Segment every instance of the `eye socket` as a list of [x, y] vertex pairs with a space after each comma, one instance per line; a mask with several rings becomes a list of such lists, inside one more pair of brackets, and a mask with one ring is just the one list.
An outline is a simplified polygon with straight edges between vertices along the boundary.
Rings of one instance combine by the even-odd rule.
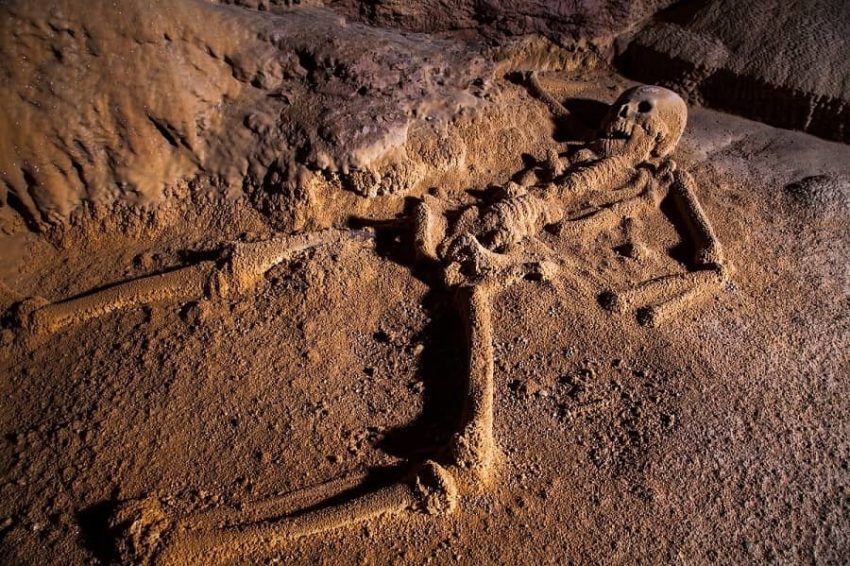
[[652, 110], [653, 106], [651, 102], [647, 101], [641, 101], [638, 106], [638, 111], [641, 113], [646, 113]]

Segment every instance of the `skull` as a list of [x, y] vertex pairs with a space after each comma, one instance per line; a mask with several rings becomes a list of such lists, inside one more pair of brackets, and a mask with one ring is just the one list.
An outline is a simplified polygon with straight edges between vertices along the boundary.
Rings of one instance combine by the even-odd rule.
[[684, 130], [687, 118], [687, 107], [683, 99], [673, 91], [657, 86], [639, 86], [624, 91], [612, 106], [603, 122], [600, 137], [597, 143], [597, 151], [605, 157], [618, 156], [622, 155], [631, 157], [636, 164], [651, 158], [665, 157], [674, 150]]

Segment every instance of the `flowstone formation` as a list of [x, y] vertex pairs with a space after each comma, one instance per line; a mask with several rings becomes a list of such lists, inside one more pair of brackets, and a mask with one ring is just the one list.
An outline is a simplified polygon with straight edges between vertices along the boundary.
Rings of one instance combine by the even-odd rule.
[[[450, 514], [466, 496], [489, 490], [496, 474], [498, 448], [494, 433], [494, 358], [492, 306], [498, 294], [519, 281], [549, 282], [582, 276], [574, 258], [556, 253], [539, 238], [544, 229], [564, 239], [579, 239], [620, 226], [628, 226], [631, 239], [627, 253], [639, 261], [644, 251], [640, 230], [643, 215], [657, 213], [662, 201], [672, 204], [676, 226], [693, 253], [683, 264], [684, 272], [660, 275], [626, 290], [591, 285], [602, 306], [613, 312], [635, 312], [641, 324], [658, 325], [729, 280], [730, 268], [712, 228], [697, 199], [693, 179], [670, 159], [688, 119], [686, 104], [677, 94], [659, 87], [641, 86], [625, 91], [612, 106], [594, 140], [566, 157], [554, 153], [540, 166], [521, 173], [518, 180], [471, 201], [439, 195], [426, 195], [393, 227], [411, 235], [415, 268], [427, 273], [434, 289], [452, 296], [466, 331], [466, 375], [462, 421], [448, 445], [430, 457], [410, 462], [400, 480], [367, 493], [343, 498], [362, 478], [345, 479], [273, 499], [253, 502], [238, 509], [216, 508], [195, 515], [172, 516], [157, 497], [122, 503], [111, 520], [119, 556], [130, 563], [195, 563], [245, 555], [258, 547], [279, 548], [299, 538], [385, 516], [407, 513]], [[354, 239], [371, 241], [376, 233], [370, 229], [335, 229], [225, 246], [218, 258], [164, 273], [133, 280], [54, 304], [35, 299], [22, 302], [14, 312], [19, 340], [28, 341], [122, 308], [164, 301], [234, 301], [250, 292], [271, 268], [308, 249]], [[530, 75], [529, 88], [561, 116], [570, 113]]]
[[[126, 200], [153, 205], [179, 195], [184, 184], [203, 181], [219, 192], [246, 192], [260, 209], [270, 209], [278, 216], [297, 216], [318, 181], [365, 196], [385, 195], [416, 186], [428, 173], [450, 170], [463, 162], [463, 144], [448, 133], [447, 123], [463, 109], [480, 105], [490, 66], [474, 48], [426, 35], [411, 36], [348, 21], [324, 6], [280, 2], [276, 14], [199, 0], [162, 1], [51, 0], [35, 4], [16, 0], [0, 4], [0, 70], [7, 79], [0, 88], [0, 229], [23, 222], [33, 231], [62, 225], [84, 203], [108, 206]], [[423, 150], [433, 145], [453, 149], [451, 158]]]

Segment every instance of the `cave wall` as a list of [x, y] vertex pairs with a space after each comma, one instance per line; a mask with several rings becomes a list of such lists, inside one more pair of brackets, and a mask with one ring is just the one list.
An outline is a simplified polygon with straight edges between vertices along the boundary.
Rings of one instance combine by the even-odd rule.
[[154, 202], [179, 183], [201, 176], [225, 190], [258, 187], [271, 191], [296, 193], [304, 173], [315, 172], [341, 187], [369, 196], [414, 186], [429, 166], [440, 167], [446, 163], [427, 164], [406, 149], [411, 132], [431, 131], [436, 139], [445, 134], [446, 122], [464, 108], [482, 104], [483, 78], [488, 78], [490, 65], [463, 44], [423, 35], [406, 35], [346, 21], [339, 14], [319, 6], [301, 6], [286, 13], [274, 14], [198, 0], [130, 0], [118, 3], [105, 0], [49, 0], [37, 3], [15, 0], [0, 5], [0, 70], [6, 79], [0, 88], [0, 203], [16, 210], [33, 228], [63, 221], [81, 202], [123, 199], [143, 203]]
[[220, 191], [258, 195], [261, 206], [274, 196], [277, 214], [287, 215], [295, 205], [307, 205], [304, 186], [318, 179], [333, 189], [371, 197], [416, 190], [438, 173], [463, 168], [487, 156], [469, 154], [455, 124], [464, 112], [486, 116], [498, 99], [492, 83], [510, 70], [541, 69], [569, 70], [605, 59], [607, 46], [618, 45], [617, 65], [633, 79], [673, 87], [695, 104], [703, 104], [774, 124], [845, 142], [850, 139], [850, 72], [847, 39], [850, 28], [850, 4], [825, 0], [761, 0], [746, 4], [723, 0], [672, 3], [668, 0], [621, 1], [385, 0], [110, 0], [10, 0], [0, 6], [0, 173], [0, 231], [7, 231], [10, 209], [33, 230], [62, 223], [85, 202], [157, 203], [176, 187], [202, 179]]
[[498, 40], [507, 36], [538, 34], [560, 43], [567, 43], [581, 39], [611, 37], [633, 27], [663, 8], [672, 4], [674, 0], [481, 0], [425, 0], [418, 2], [403, 0], [329, 0], [328, 4], [351, 18], [377, 25], [431, 33], [455, 30], [472, 30], [488, 38]]
[[677, 90], [693, 103], [699, 103], [783, 128], [800, 130], [829, 139], [850, 143], [850, 3], [832, 0], [759, 0], [755, 2], [737, 2], [733, 0], [705, 0], [697, 2], [682, 2], [656, 16], [654, 20], [624, 43], [616, 64], [627, 75], [637, 80], [657, 83]]

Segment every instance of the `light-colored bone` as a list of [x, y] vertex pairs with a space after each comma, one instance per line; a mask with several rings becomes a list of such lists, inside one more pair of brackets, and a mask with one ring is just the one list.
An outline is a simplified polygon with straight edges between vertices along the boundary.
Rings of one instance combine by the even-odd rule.
[[658, 277], [641, 283], [629, 289], [603, 292], [600, 296], [600, 302], [604, 308], [612, 312], [639, 311], [639, 321], [646, 325], [656, 325], [668, 319], [667, 315], [672, 314], [707, 294], [719, 289], [725, 280], [724, 274], [718, 270], [703, 270]]
[[445, 215], [445, 204], [430, 195], [425, 195], [416, 205], [413, 212], [413, 235], [414, 245], [418, 254], [423, 258], [433, 261], [439, 261], [439, 252], [438, 247], [445, 238], [448, 230], [448, 222]]
[[326, 230], [318, 232], [281, 237], [257, 243], [237, 243], [230, 246], [230, 257], [227, 267], [222, 270], [215, 261], [204, 261], [191, 266], [128, 281], [56, 303], [36, 304], [32, 309], [24, 310], [18, 325], [31, 334], [49, 334], [69, 325], [78, 324], [123, 308], [155, 304], [168, 301], [183, 302], [209, 297], [225, 296], [232, 291], [243, 293], [253, 288], [269, 269], [304, 250], [349, 239], [367, 239], [373, 237], [369, 230]]
[[547, 107], [552, 115], [561, 118], [566, 118], [570, 116], [570, 112], [541, 85], [535, 71], [532, 71], [527, 74], [527, 83], [532, 94], [543, 102]]
[[37, 334], [54, 332], [68, 325], [77, 324], [102, 316], [116, 310], [132, 306], [158, 303], [167, 300], [186, 301], [198, 299], [204, 296], [216, 271], [215, 262], [206, 261], [195, 265], [160, 274], [129, 281], [98, 291], [42, 307], [31, 314], [28, 323], [24, 322], [30, 332]]
[[579, 201], [586, 195], [592, 191], [608, 191], [632, 184], [636, 179], [638, 172], [633, 166], [632, 159], [628, 156], [614, 155], [599, 160], [570, 172], [562, 179], [556, 181], [550, 190], [546, 192], [547, 199], [563, 207]]
[[599, 209], [584, 210], [577, 213], [569, 219], [558, 224], [558, 234], [579, 241], [591, 239], [600, 233], [611, 230], [622, 224], [624, 218], [638, 216], [650, 209], [652, 204], [651, 200], [647, 195], [643, 194], [622, 201], [616, 202]]
[[643, 326], [652, 327], [656, 327], [666, 323], [677, 316], [683, 310], [692, 306], [698, 301], [713, 291], [717, 290], [716, 286], [709, 284], [705, 284], [692, 287], [681, 292], [656, 304], [644, 306], [638, 309], [636, 314], [638, 322]]
[[400, 514], [415, 511], [436, 515], [445, 515], [453, 512], [457, 502], [457, 491], [452, 475], [436, 463], [426, 462], [411, 478], [339, 504], [281, 517], [273, 517], [260, 521], [210, 527], [206, 521], [196, 522], [192, 516], [169, 524], [164, 512], [155, 504], [143, 501], [141, 506], [132, 502], [128, 521], [120, 527], [128, 534], [118, 549], [123, 562], [138, 564], [186, 565], [206, 563], [225, 563], [259, 550], [272, 551], [280, 549], [300, 538], [349, 526], [383, 516]]
[[598, 146], [602, 155], [607, 156], [615, 155], [628, 156], [634, 164], [646, 161], [651, 158], [660, 159], [672, 153], [684, 131], [687, 119], [687, 105], [679, 95], [668, 89], [656, 86], [644, 85], [625, 90], [611, 107], [603, 122]]
[[[604, 141], [600, 157], [584, 156], [579, 166], [545, 187], [507, 186], [502, 199], [480, 214], [476, 207], [465, 208], [450, 225], [447, 202], [426, 196], [414, 211], [414, 244], [420, 257], [443, 265], [443, 285], [455, 295], [466, 328], [468, 375], [462, 426], [453, 437], [442, 466], [428, 461], [403, 481], [332, 506], [310, 506], [312, 502], [356, 485], [360, 477], [345, 479], [291, 495], [260, 501], [241, 509], [219, 509], [170, 521], [158, 507], [131, 507], [121, 516], [126, 534], [124, 556], [135, 561], [176, 564], [231, 560], [258, 548], [277, 549], [300, 538], [383, 516], [418, 511], [439, 515], [453, 512], [459, 492], [472, 493], [485, 489], [493, 474], [498, 449], [494, 436], [494, 370], [492, 300], [503, 288], [526, 277], [549, 278], [559, 265], [543, 258], [551, 251], [540, 248], [535, 256], [517, 246], [546, 248], [534, 237], [543, 227], [561, 220], [566, 206], [583, 202], [598, 212], [563, 222], [561, 233], [583, 234], [586, 229], [600, 230], [654, 202], [649, 176], [640, 161], [665, 157], [677, 143], [686, 119], [686, 112], [671, 92], [649, 86], [624, 92], [607, 120], [603, 132], [628, 126], [627, 142]], [[717, 268], [656, 278], [629, 289], [603, 294], [602, 303], [612, 310], [638, 309], [642, 324], [658, 324], [720, 285], [726, 276], [716, 238], [694, 194], [690, 177], [679, 175], [670, 191], [706, 266], [721, 265]], [[229, 266], [217, 288], [249, 291], [270, 268], [300, 250], [353, 236], [333, 231], [231, 246]], [[532, 90], [557, 113], [569, 115], [565, 108], [544, 91], [532, 74]], [[583, 258], [561, 258], [561, 263], [593, 280], [596, 276]], [[549, 172], [556, 177], [562, 173], [557, 153], [549, 156]], [[651, 110], [641, 110], [647, 101], [652, 102]]]
[[308, 249], [353, 239], [368, 239], [374, 236], [370, 230], [344, 230], [330, 229], [321, 231], [274, 238], [270, 240], [253, 243], [238, 243], [232, 245], [230, 261], [230, 274], [233, 279], [234, 288], [237, 293], [243, 293], [251, 290], [264, 275], [274, 266], [289, 259], [298, 253]]
[[501, 271], [487, 270], [488, 276], [453, 286], [460, 316], [466, 327], [468, 358], [468, 377], [462, 429], [453, 437], [447, 456], [447, 468], [429, 461], [406, 480], [336, 505], [292, 514], [293, 506], [304, 508], [307, 501], [327, 498], [331, 492], [354, 486], [358, 482], [346, 479], [292, 496], [278, 497], [252, 504], [240, 510], [215, 510], [170, 521], [157, 506], [132, 508], [135, 513], [122, 527], [129, 535], [121, 547], [127, 561], [163, 564], [192, 564], [201, 561], [223, 562], [261, 547], [273, 550], [299, 538], [351, 525], [381, 516], [417, 511], [438, 515], [451, 513], [457, 505], [458, 485], [468, 494], [484, 488], [492, 473], [496, 451], [493, 433], [494, 411], [494, 369], [491, 303], [493, 295], [509, 283], [522, 278], [522, 274], [535, 269], [535, 262], [519, 260], [524, 255], [506, 255], [497, 265]]
[[722, 248], [706, 215], [695, 194], [695, 182], [689, 173], [678, 170], [674, 174], [674, 180], [670, 189], [671, 195], [675, 202], [679, 213], [685, 224], [695, 250], [694, 264], [701, 267], [720, 268], [725, 264]]
[[464, 476], [470, 478], [464, 482], [467, 489], [479, 489], [488, 478], [492, 470], [495, 450], [495, 441], [493, 435], [494, 370], [492, 322], [491, 315], [491, 291], [486, 285], [477, 285], [457, 290], [466, 329], [468, 357], [468, 378], [462, 430], [452, 438], [451, 457], [455, 466], [466, 472]]
[[193, 514], [189, 517], [182, 517], [176, 521], [176, 528], [184, 530], [206, 530], [261, 522], [271, 520], [300, 511], [314, 505], [318, 502], [328, 500], [340, 493], [353, 489], [367, 480], [368, 473], [358, 473], [334, 479], [324, 483], [292, 492], [259, 500], [240, 504], [238, 508], [222, 507], [218, 506], [206, 511]]
[[182, 564], [219, 563], [263, 549], [267, 551], [278, 549], [296, 539], [336, 529], [385, 515], [392, 515], [407, 512], [418, 502], [413, 487], [400, 483], [348, 501], [338, 506], [258, 524], [205, 531], [190, 531], [175, 533], [174, 538], [168, 542], [157, 558], [157, 563], [171, 565]]
[[481, 218], [481, 225], [478, 231], [484, 239], [484, 243], [491, 249], [499, 249], [509, 245], [517, 243], [528, 237], [537, 235], [543, 227], [560, 221], [563, 217], [563, 208], [531, 194], [526, 194], [520, 196], [503, 200], [490, 207]]

